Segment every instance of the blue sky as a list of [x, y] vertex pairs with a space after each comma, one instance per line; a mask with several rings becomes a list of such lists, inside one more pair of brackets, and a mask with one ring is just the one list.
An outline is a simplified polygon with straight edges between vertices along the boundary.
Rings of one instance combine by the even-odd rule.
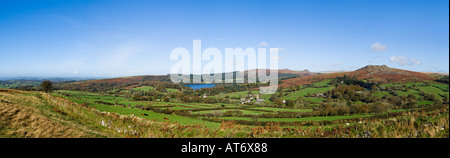
[[170, 53], [174, 48], [181, 47], [191, 50], [193, 40], [202, 40], [202, 48], [215, 47], [223, 51], [227, 48], [246, 48], [253, 47], [280, 48], [278, 61], [279, 67], [297, 70], [307, 69], [312, 71], [354, 70], [367, 65], [379, 65], [384, 64], [392, 67], [416, 71], [449, 72], [449, 0], [424, 0], [420, 1], [408, 0], [295, 0], [290, 1], [252, 0], [173, 1], [169, 0], [140, 1], [128, 0], [99, 0], [95, 1], [77, 0], [32, 0], [28, 1], [18, 0], [0, 0], [0, 77], [20, 76], [85, 77], [109, 77], [154, 74], [167, 74], [176, 61], [170, 61]]

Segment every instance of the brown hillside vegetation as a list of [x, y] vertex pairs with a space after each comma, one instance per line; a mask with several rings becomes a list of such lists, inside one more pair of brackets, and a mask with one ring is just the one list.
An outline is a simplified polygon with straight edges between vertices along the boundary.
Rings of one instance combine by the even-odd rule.
[[31, 107], [22, 105], [34, 105], [39, 106], [39, 104], [44, 104], [36, 97], [34, 97], [19, 95], [20, 92], [11, 90], [10, 93], [5, 93], [4, 91], [0, 91], [0, 137], [9, 137], [42, 138], [69, 138], [92, 137], [92, 135], [84, 131], [68, 125], [65, 125], [61, 122], [54, 119], [49, 118], [43, 114], [43, 112], [38, 109]]
[[137, 76], [125, 77], [106, 79], [91, 80], [85, 81], [76, 82], [65, 86], [63, 87], [64, 89], [79, 90], [91, 90], [95, 88], [99, 91], [106, 90], [111, 90], [115, 88], [123, 88], [121, 87], [132, 88], [138, 86], [140, 83], [152, 81], [163, 82], [170, 82], [170, 79], [168, 75], [147, 75], [145, 76]]
[[325, 79], [330, 79], [338, 77], [342, 77], [346, 75], [350, 77], [354, 76], [358, 79], [364, 79], [372, 81], [379, 83], [398, 82], [419, 81], [432, 81], [436, 78], [431, 75], [425, 74], [423, 73], [393, 68], [391, 68], [385, 65], [369, 65], [354, 71], [337, 73], [322, 74], [311, 76], [302, 77], [289, 79], [283, 81], [281, 86], [288, 87], [294, 85], [300, 85], [307, 84], [319, 81]]

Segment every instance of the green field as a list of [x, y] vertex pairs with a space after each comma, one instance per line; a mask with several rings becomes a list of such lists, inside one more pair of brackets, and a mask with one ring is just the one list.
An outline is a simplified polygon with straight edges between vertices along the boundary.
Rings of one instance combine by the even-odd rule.
[[203, 114], [212, 113], [214, 111], [219, 111], [223, 113], [224, 113], [228, 111], [241, 111], [243, 115], [259, 115], [261, 114], [266, 113], [268, 112], [257, 111], [249, 110], [233, 109], [226, 109], [222, 110], [208, 110], [193, 112], [195, 114]]
[[[393, 115], [384, 115], [388, 113], [379, 113], [357, 114], [325, 117], [321, 116], [309, 117], [303, 113], [316, 112], [311, 109], [281, 108], [264, 106], [227, 104], [227, 106], [236, 106], [236, 108], [226, 108], [219, 104], [135, 101], [121, 97], [106, 96], [95, 93], [91, 93], [68, 91], [56, 91], [50, 94], [42, 92], [30, 92], [14, 90], [6, 90], [0, 89], [0, 111], [6, 112], [8, 117], [1, 117], [3, 123], [0, 129], [0, 137], [68, 137], [79, 137], [86, 138], [90, 137], [161, 138], [177, 138], [181, 137], [196, 138], [208, 137], [221, 138], [225, 137], [238, 138], [288, 138], [293, 137], [297, 138], [310, 137], [347, 137], [354, 138], [360, 137], [361, 132], [370, 131], [373, 135], [380, 131], [403, 133], [400, 137], [411, 136], [409, 131], [403, 132], [406, 127], [413, 130], [427, 127], [431, 125], [430, 129], [442, 128], [442, 123], [448, 123], [448, 107], [442, 107], [402, 109], [398, 106], [388, 112]], [[139, 104], [151, 107], [147, 110], [129, 107], [125, 107], [112, 104], [113, 101], [122, 104]], [[448, 127], [443, 127], [435, 136], [425, 134], [420, 137], [448, 137]], [[242, 115], [238, 114], [233, 117], [226, 117], [222, 115], [217, 115], [217, 111], [224, 113], [228, 111], [241, 111]], [[301, 112], [301, 115], [263, 115], [267, 113], [277, 114], [281, 112]], [[343, 135], [328, 135], [327, 131], [345, 132]], [[34, 129], [26, 129], [30, 123]], [[387, 137], [380, 133], [375, 137]], [[398, 122], [396, 126], [392, 127], [392, 122]], [[305, 116], [305, 118], [291, 118], [291, 117]], [[173, 110], [160, 110], [168, 107]], [[195, 114], [184, 113], [188, 110]]]
[[[223, 94], [216, 95], [219, 97], [223, 97], [228, 96], [231, 98], [239, 98], [246, 97], [248, 95], [248, 91], [243, 91], [239, 92], [235, 92]], [[259, 93], [259, 91], [252, 91], [252, 94], [256, 94], [255, 95]], [[269, 97], [270, 99], [270, 96]]]
[[[97, 93], [81, 92], [60, 90], [54, 92], [54, 95], [61, 96], [78, 103], [88, 103], [87, 106], [106, 112], [117, 113], [123, 115], [133, 115], [151, 120], [175, 122], [185, 125], [194, 124], [203, 124], [208, 127], [213, 128], [217, 128], [221, 125], [215, 120], [211, 119], [252, 121], [265, 122], [292, 122], [315, 121], [328, 121], [368, 117], [374, 116], [374, 113], [337, 116], [330, 116], [328, 117], [320, 116], [300, 118], [259, 118], [255, 119], [254, 116], [271, 116], [266, 114], [271, 114], [274, 116], [285, 116], [279, 114], [282, 112], [309, 113], [314, 111], [310, 108], [283, 108], [276, 106], [269, 100], [272, 95], [267, 93], [259, 96], [264, 99], [265, 106], [238, 104], [238, 98], [246, 97], [250, 91], [244, 91], [221, 94], [208, 97], [217, 98], [224, 98], [228, 96], [232, 103], [218, 103], [214, 104], [202, 103], [192, 103], [176, 102], [176, 99], [170, 102], [152, 101], [136, 101], [129, 98], [104, 95]], [[324, 93], [335, 88], [327, 84], [332, 80], [327, 80], [313, 83], [314, 87], [305, 88], [296, 92], [285, 91], [281, 99], [286, 100], [296, 100], [301, 96], [303, 101], [307, 101], [305, 106], [309, 107], [320, 108], [317, 106], [326, 101], [324, 97], [308, 96], [308, 94]], [[433, 94], [442, 99], [442, 95], [448, 95], [447, 89], [448, 85], [433, 83], [429, 86], [425, 86], [425, 83], [420, 82], [418, 83], [393, 83], [382, 85], [386, 87], [393, 86], [397, 87], [396, 93], [400, 96], [406, 96], [412, 94], [419, 98], [423, 98], [418, 91], [421, 90]], [[371, 96], [381, 98], [385, 95], [393, 95], [386, 91], [377, 91]], [[222, 117], [228, 111], [239, 111], [242, 112], [235, 117]], [[151, 91], [155, 87], [147, 86], [133, 88], [134, 91]], [[431, 105], [435, 102], [427, 100], [416, 101], [420, 105]], [[148, 111], [135, 108], [137, 105], [144, 106], [151, 106], [152, 111]], [[174, 89], [166, 88], [168, 93], [178, 92], [178, 89]], [[396, 109], [389, 112], [399, 112], [406, 111], [409, 109]], [[365, 102], [359, 101], [353, 104], [360, 105], [366, 104]], [[173, 114], [157, 113], [166, 110]], [[258, 94], [258, 91], [251, 91], [251, 94]], [[333, 124], [328, 127], [336, 126], [339, 124]], [[406, 85], [407, 90], [404, 90], [403, 85]], [[180, 112], [185, 113], [175, 113], [171, 111]], [[250, 125], [243, 125], [250, 128]], [[278, 91], [275, 95], [280, 95]], [[213, 116], [218, 118], [209, 118]], [[195, 117], [206, 117], [204, 118], [197, 118]], [[413, 84], [417, 85], [413, 88]]]
[[393, 86], [394, 87], [403, 87], [405, 85], [410, 88], [413, 87], [414, 83], [416, 86], [416, 87], [425, 86], [425, 83], [423, 82], [407, 82], [405, 83], [392, 83], [384, 84], [383, 87], [389, 88]]
[[[364, 117], [369, 117], [374, 115], [353, 115], [351, 116], [339, 116], [321, 117], [316, 117], [298, 118], [259, 118], [258, 121], [263, 122], [292, 122], [311, 121], [329, 121], [343, 119], [350, 119]], [[229, 120], [238, 120], [253, 121], [253, 119], [248, 117], [219, 117], [220, 119]]]
[[275, 112], [281, 111], [284, 112], [310, 112], [313, 110], [311, 109], [295, 109], [281, 108], [265, 107], [255, 107], [257, 108], [252, 108], [250, 109], [265, 110]]
[[[163, 108], [167, 107], [173, 110], [193, 110], [192, 114], [206, 114], [211, 113], [214, 111], [220, 111], [223, 113], [230, 110], [237, 110], [241, 111], [243, 115], [260, 115], [266, 113], [271, 113], [275, 114], [278, 112], [311, 112], [313, 109], [293, 109], [287, 108], [265, 107], [252, 107], [247, 105], [224, 104], [189, 103], [162, 102], [154, 101], [153, 102], [147, 101], [134, 101], [127, 98], [101, 95], [96, 93], [82, 92], [59, 90], [60, 91], [55, 91], [53, 95], [63, 97], [80, 104], [87, 103], [88, 106], [102, 111], [115, 113], [123, 115], [133, 115], [152, 120], [163, 121], [168, 119], [171, 122], [176, 122], [184, 125], [193, 124], [203, 124], [208, 127], [215, 128], [219, 127], [220, 123], [211, 122], [200, 119], [172, 114], [165, 114], [133, 108], [137, 105], [148, 105]], [[261, 118], [260, 121], [277, 121], [281, 122], [304, 121], [317, 121], [356, 118], [357, 117], [367, 117], [372, 115], [355, 115], [353, 116], [318, 117], [304, 118]], [[227, 120], [252, 120], [252, 117], [220, 117]], [[304, 91], [317, 92], [327, 90], [328, 88], [308, 88]], [[249, 93], [247, 91], [244, 91], [232, 94], [236, 96]], [[115, 106], [116, 102], [119, 105], [126, 105], [126, 107], [119, 106]], [[299, 92], [295, 95], [301, 95], [306, 92]], [[69, 94], [69, 97], [59, 94]], [[218, 110], [207, 110], [210, 109], [216, 109], [219, 108]], [[322, 99], [320, 98], [310, 98], [313, 99]], [[149, 88], [147, 87], [139, 87], [142, 88]], [[221, 106], [225, 105], [225, 107]]]
[[[89, 103], [88, 107], [92, 107], [101, 111], [116, 113], [122, 115], [133, 115], [144, 118], [152, 120], [162, 121], [166, 120], [163, 118], [168, 118], [169, 122], [175, 122], [180, 123], [184, 125], [197, 124], [203, 124], [207, 126], [207, 127], [216, 128], [220, 126], [220, 124], [218, 123], [210, 122], [199, 119], [192, 118], [175, 115], [166, 114], [162, 114], [150, 111], [146, 111], [134, 108], [127, 108], [118, 106], [114, 106], [102, 104], [94, 103]], [[60, 96], [70, 100], [77, 103], [82, 104], [84, 103], [84, 101], [73, 97], [68, 97]], [[141, 115], [143, 114], [147, 114], [149, 116]]]
[[314, 86], [324, 87], [329, 85], [328, 84], [331, 80], [332, 79], [327, 79], [327, 80], [319, 82], [313, 83]]
[[437, 83], [432, 83], [431, 85], [434, 87], [438, 88], [444, 91], [444, 90], [448, 90], [449, 89], [449, 85], [445, 84]]
[[15, 88], [27, 86], [36, 86], [36, 87], [41, 85], [41, 81], [17, 81], [13, 83], [2, 83], [2, 81], [0, 81], [0, 89], [4, 89]]
[[142, 87], [133, 88], [134, 91], [142, 91], [147, 92], [154, 89], [154, 87], [150, 86], [140, 86]]
[[167, 92], [176, 93], [180, 91], [178, 89], [166, 88]]
[[426, 87], [419, 87], [419, 89], [425, 91], [423, 92], [430, 93], [436, 95], [436, 96], [438, 99], [442, 99], [441, 94], [442, 96], [446, 95], [449, 96], [449, 92], [445, 92], [440, 89], [435, 87], [428, 86]]
[[421, 101], [417, 101], [418, 105], [431, 105], [435, 103], [432, 101], [427, 100], [423, 100]]
[[405, 92], [406, 91], [397, 91], [399, 96], [409, 96], [407, 95], [412, 94], [417, 98], [421, 97], [420, 96], [419, 91], [411, 89], [409, 89]]
[[306, 97], [308, 93], [312, 94], [319, 93], [324, 93], [329, 90], [331, 90], [335, 87], [327, 87], [323, 88], [306, 88], [299, 91], [294, 92], [286, 96], [282, 97], [282, 99], [287, 100], [295, 100], [299, 97]]

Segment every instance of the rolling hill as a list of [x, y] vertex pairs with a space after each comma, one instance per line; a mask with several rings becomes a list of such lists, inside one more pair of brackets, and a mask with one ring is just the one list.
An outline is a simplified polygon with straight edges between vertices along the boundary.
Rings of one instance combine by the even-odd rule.
[[356, 79], [373, 81], [377, 83], [399, 82], [418, 81], [432, 81], [436, 80], [437, 75], [411, 71], [393, 68], [389, 67], [385, 65], [369, 65], [362, 68], [358, 69], [354, 71], [333, 73], [321, 74], [316, 75], [312, 76], [300, 77], [289, 79], [282, 81], [282, 86], [287, 87], [294, 85], [299, 85], [312, 83], [318, 81], [325, 79], [331, 79], [337, 77], [342, 77], [345, 75], [351, 77], [356, 77]]
[[[358, 79], [372, 81], [378, 83], [399, 82], [422, 81], [435, 81], [439, 75], [434, 73], [425, 73], [399, 69], [389, 67], [385, 65], [369, 65], [362, 68], [352, 71], [339, 72], [321, 73], [311, 72], [307, 70], [299, 71], [284, 69], [278, 70], [279, 79], [281, 82], [281, 86], [287, 87], [295, 85], [300, 85], [312, 83], [327, 79], [331, 79], [337, 77], [341, 77], [345, 75], [351, 77], [355, 77]], [[136, 76], [106, 79], [91, 80], [75, 82], [65, 86], [63, 89], [83, 90], [101, 87], [103, 88], [96, 91], [102, 91], [123, 88], [128, 89], [136, 87], [147, 82], [159, 82], [167, 84], [171, 84], [170, 75], [147, 75], [145, 76]], [[234, 73], [241, 73], [247, 78], [250, 72], [259, 71], [256, 69], [239, 72]]]

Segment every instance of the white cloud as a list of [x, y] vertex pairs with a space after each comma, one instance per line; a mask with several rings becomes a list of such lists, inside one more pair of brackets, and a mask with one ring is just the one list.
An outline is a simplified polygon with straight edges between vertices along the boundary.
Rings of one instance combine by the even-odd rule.
[[72, 73], [76, 75], [79, 74], [80, 71], [78, 70], [77, 70]]
[[414, 59], [412, 59], [411, 64], [414, 65], [420, 65], [423, 63], [421, 61]]
[[333, 67], [337, 67], [342, 65], [342, 63], [340, 62], [336, 62], [338, 63], [333, 64]]
[[260, 43], [256, 46], [261, 47], [268, 47], [268, 43], [263, 41], [263, 42]]
[[389, 60], [394, 63], [396, 63], [400, 65], [404, 65], [408, 64], [409, 61], [406, 57], [402, 56], [391, 56]]
[[399, 64], [400, 66], [411, 65], [420, 65], [423, 63], [419, 60], [413, 59], [409, 59], [404, 56], [391, 56], [389, 59], [391, 62]]
[[377, 42], [377, 43], [372, 44], [371, 46], [371, 50], [378, 51], [386, 51], [387, 50], [387, 46], [381, 44]]

